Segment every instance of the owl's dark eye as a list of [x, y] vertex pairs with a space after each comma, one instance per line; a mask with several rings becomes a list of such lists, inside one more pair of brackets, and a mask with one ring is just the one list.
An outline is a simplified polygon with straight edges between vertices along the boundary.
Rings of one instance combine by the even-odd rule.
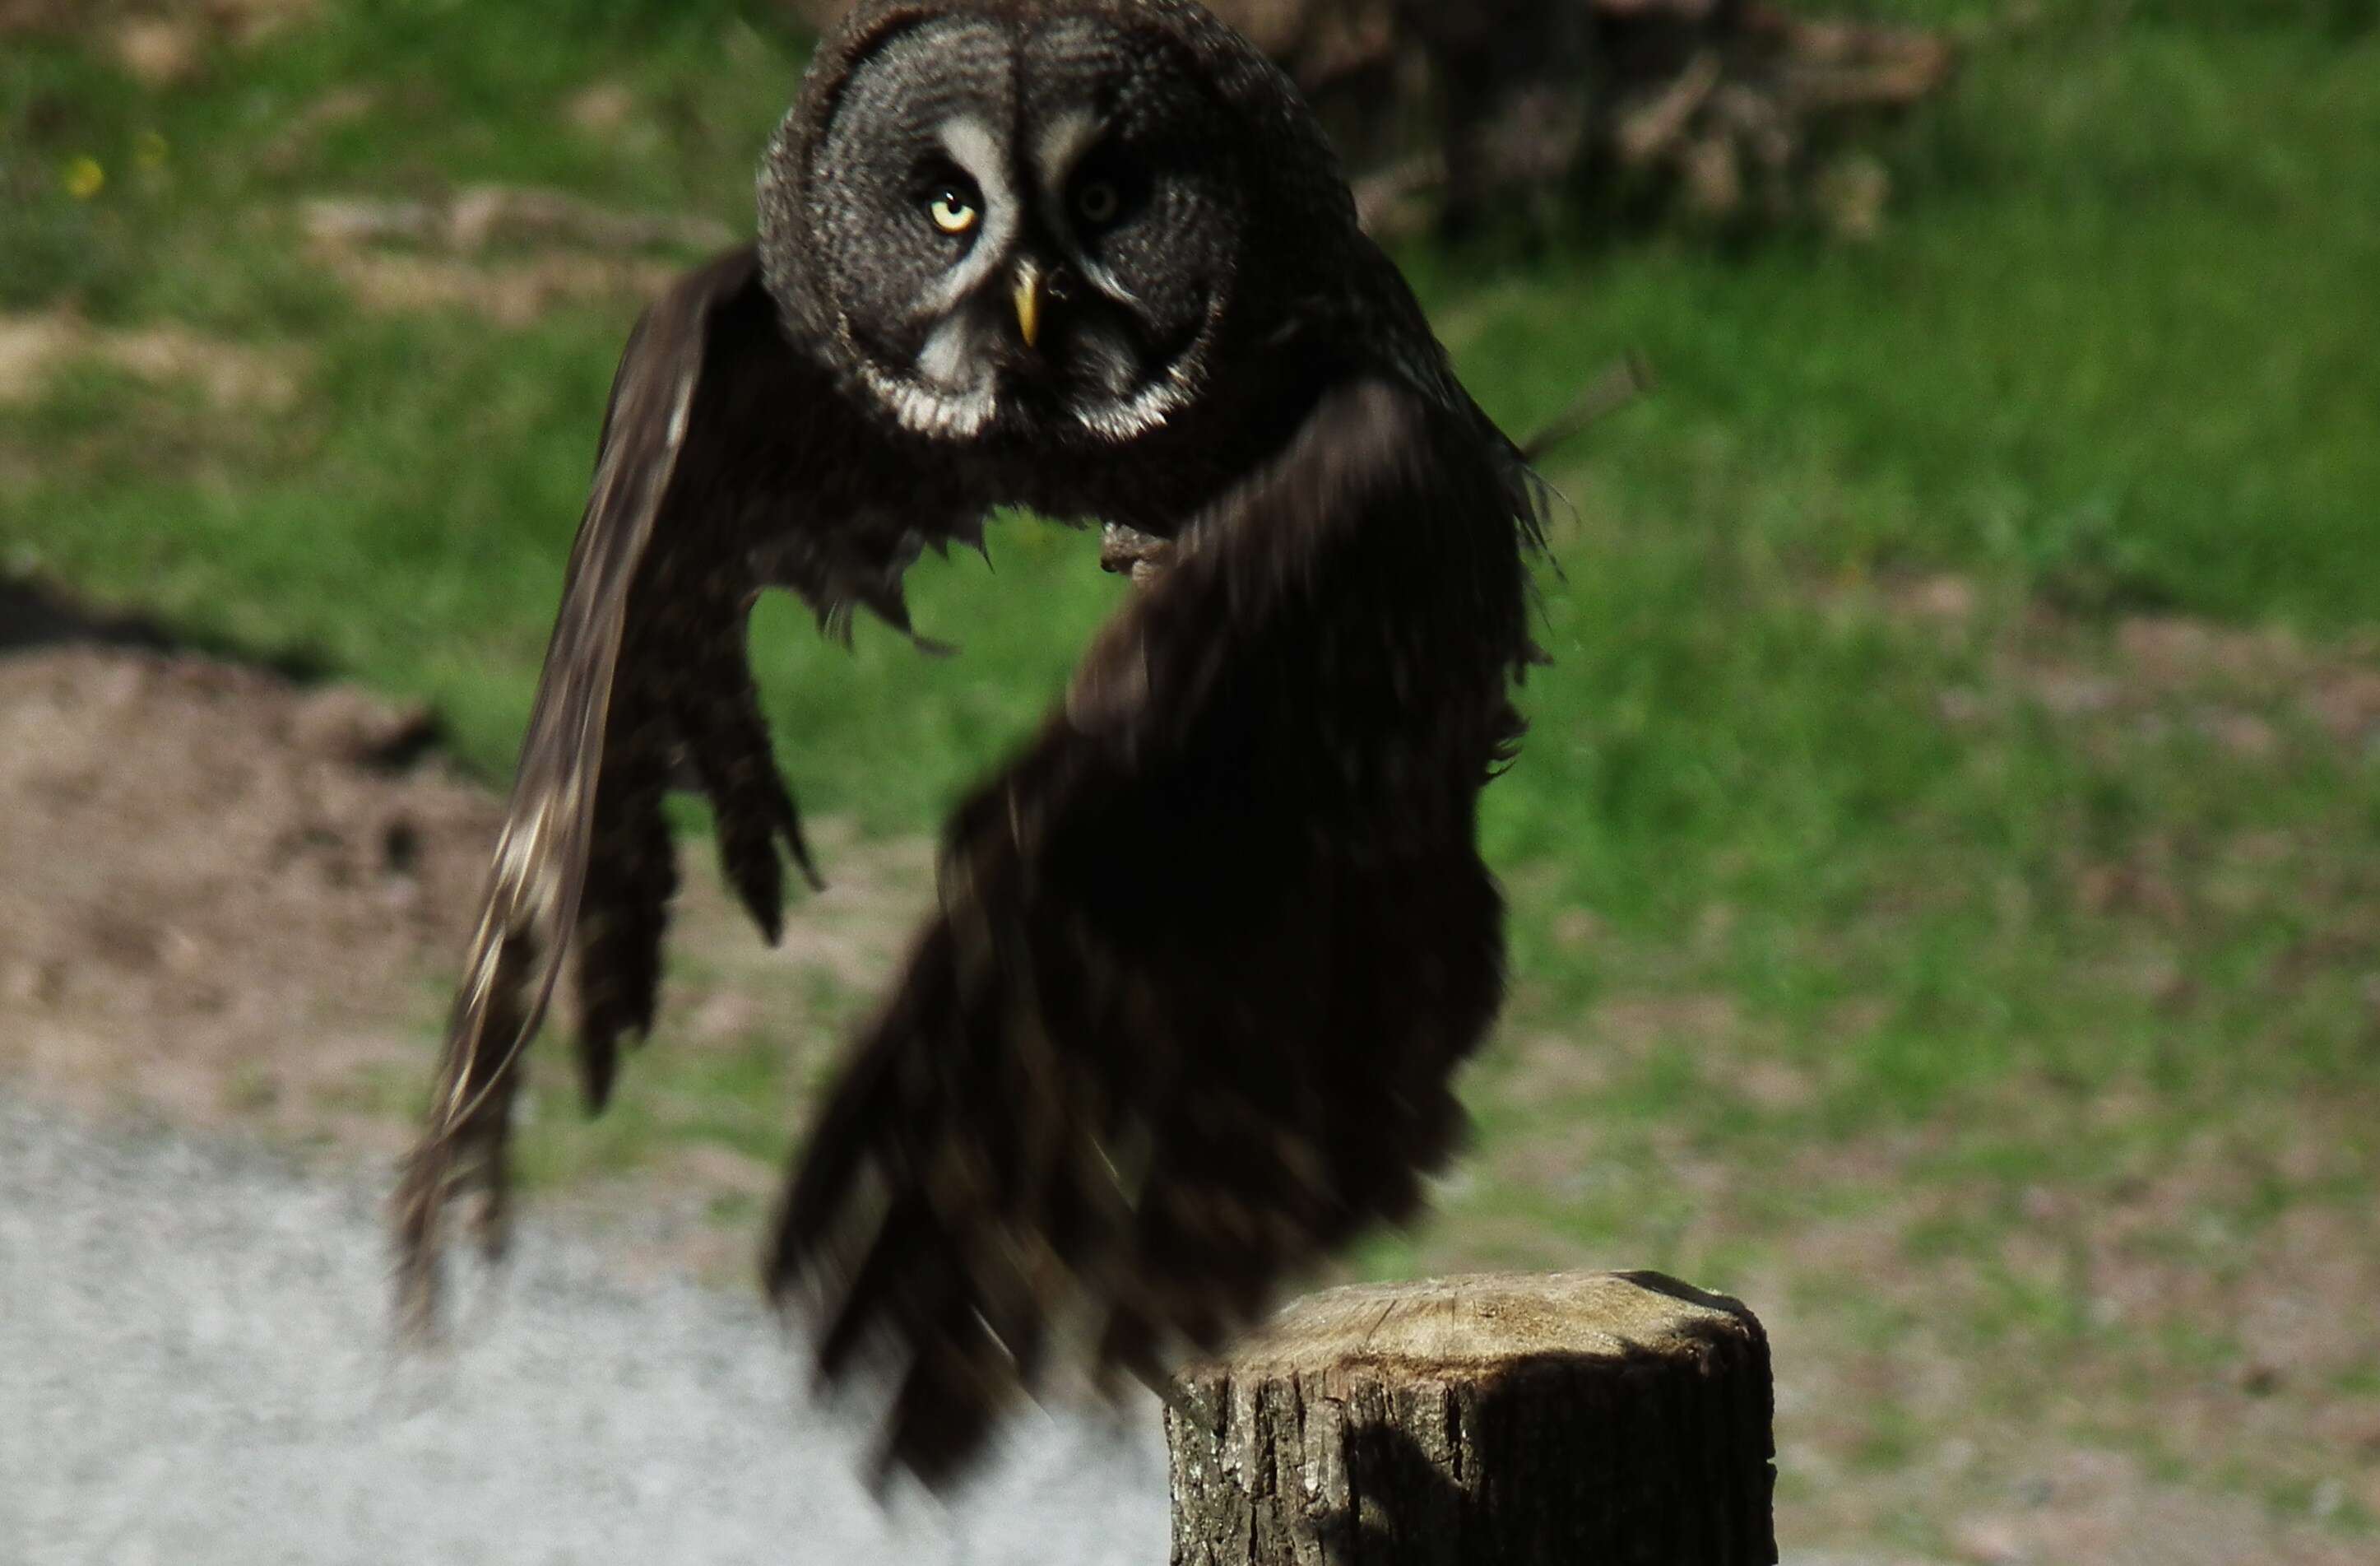
[[1115, 219], [1122, 208], [1122, 193], [1114, 182], [1103, 178], [1092, 178], [1083, 182], [1076, 190], [1074, 202], [1077, 218], [1090, 226], [1102, 226]]
[[945, 185], [937, 188], [926, 201], [927, 215], [935, 227], [943, 234], [955, 237], [968, 234], [976, 228], [980, 221], [980, 207], [973, 193], [955, 185]]

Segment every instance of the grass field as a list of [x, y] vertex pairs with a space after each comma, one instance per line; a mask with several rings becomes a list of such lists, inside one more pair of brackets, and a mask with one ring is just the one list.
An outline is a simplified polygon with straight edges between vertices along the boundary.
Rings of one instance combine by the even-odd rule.
[[[1406, 259], [1465, 375], [1489, 410], [1524, 429], [1619, 351], [1645, 351], [1663, 385], [1552, 465], [1564, 495], [1524, 762], [1489, 793], [1486, 838], [1513, 899], [1515, 1004], [1470, 1094], [1486, 1134], [1430, 1226], [1366, 1254], [1376, 1271], [1502, 1262], [1655, 1265], [1747, 1296], [1779, 1331], [1788, 1538], [1987, 1560], [2082, 1537], [2127, 1485], [2177, 1529], [2296, 1560], [2351, 1559], [2380, 1526], [2380, 40], [2369, 5], [2057, 0], [1977, 47], [1954, 98], [1887, 144], [1899, 194], [1883, 235], [1852, 248], [1791, 235], [1741, 253], [1660, 237], [1584, 244], [1518, 267], [1417, 251]], [[0, 60], [0, 318], [63, 341], [45, 374], [0, 392], [0, 566], [160, 614], [200, 638], [431, 699], [468, 765], [500, 779], [526, 710], [613, 361], [653, 257], [330, 246], [306, 233], [306, 202], [523, 183], [749, 227], [749, 166], [794, 81], [787, 58], [714, 4], [641, 29], [597, 0], [507, 7], [347, 0], [251, 44], [211, 43], [171, 85], [142, 86], [101, 36], [10, 45]], [[918, 572], [919, 624], [965, 648], [938, 663], [864, 627], [852, 652], [820, 642], [791, 605], [763, 611], [758, 655], [789, 771], [810, 812], [908, 838], [1047, 702], [1114, 592], [1082, 537], [1015, 519], [974, 559]], [[673, 1064], [665, 1042], [645, 1064], [691, 1110], [645, 1129], [777, 1156], [794, 1069], [765, 1049]], [[2013, 6], [1899, 7], [2004, 24]], [[557, 1170], [577, 1128], [543, 1121]]]

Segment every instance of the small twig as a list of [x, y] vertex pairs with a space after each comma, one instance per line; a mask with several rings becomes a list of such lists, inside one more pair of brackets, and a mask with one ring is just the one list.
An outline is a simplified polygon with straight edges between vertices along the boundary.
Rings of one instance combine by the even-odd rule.
[[1657, 382], [1649, 362], [1640, 351], [1632, 349], [1618, 361], [1608, 366], [1583, 392], [1519, 447], [1523, 458], [1533, 464], [1593, 424], [1657, 387]]

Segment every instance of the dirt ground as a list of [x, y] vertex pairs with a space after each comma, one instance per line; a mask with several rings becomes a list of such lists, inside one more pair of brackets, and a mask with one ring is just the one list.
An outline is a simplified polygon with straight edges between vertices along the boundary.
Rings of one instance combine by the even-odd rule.
[[180, 1122], [206, 1124], [261, 1115], [278, 1128], [382, 1142], [387, 1128], [322, 1117], [327, 1097], [314, 1089], [348, 1079], [359, 1065], [417, 1058], [430, 965], [459, 949], [473, 894], [500, 816], [497, 801], [437, 762], [431, 720], [342, 686], [315, 686], [174, 649], [140, 627], [98, 623], [19, 591], [0, 602], [0, 1070], [41, 1094], [92, 1107], [138, 1107]]
[[[430, 717], [356, 691], [206, 657], [146, 625], [89, 614], [53, 596], [0, 584], [0, 1086], [34, 1103], [189, 1127], [253, 1132], [344, 1166], [394, 1155], [407, 1140], [502, 803], [443, 763]], [[1918, 1287], [1898, 1248], [1910, 1214], [1867, 1210], [1804, 1246], [1803, 1271], [1754, 1292], [1780, 1344], [1779, 1445], [1795, 1488], [1779, 1511], [1788, 1541], [1874, 1536], [1880, 1520], [1947, 1512], [1952, 1558], [1975, 1562], [2279, 1560], [2348, 1566], [2360, 1548], [2314, 1525], [2281, 1530], [2246, 1496], [2194, 1494], [2115, 1451], [2059, 1439], [2026, 1443], [2020, 1423], [1985, 1414], [1993, 1374], [1913, 1340], [1852, 1342], [1807, 1287], [1815, 1274]], [[753, 941], [701, 851], [687, 852], [663, 1059], [639, 1062], [636, 1101], [649, 1123], [632, 1156], [560, 1166], [534, 1195], [546, 1218], [599, 1230], [641, 1277], [743, 1278], [756, 1207], [774, 1192], [781, 1152], [841, 1034], [824, 1020], [880, 983], [927, 893], [924, 844], [864, 844], [825, 822], [815, 834], [835, 888], [793, 921], [784, 950]], [[2254, 1340], [2304, 1344], [2308, 1362], [2276, 1358], [2259, 1385], [2195, 1384], [2168, 1400], [2168, 1417], [2210, 1440], [2380, 1450], [2380, 1401], [2317, 1395], [2325, 1366], [2354, 1359], [2373, 1282], [2365, 1247], [2308, 1217], [2219, 1279], [2181, 1253], [2128, 1243], [2142, 1224], [2162, 1235], [2170, 1205], [2147, 1190], [2091, 1214], [2044, 1210], [2039, 1227], [2095, 1259], [2093, 1294], [2127, 1317], [2240, 1320]], [[2185, 625], [2145, 621], [2126, 630], [2114, 680], [2035, 649], [2016, 672], [2095, 714], [2206, 664], [2244, 689], [2300, 656], [2287, 645], [2224, 643]], [[1883, 1473], [1842, 1463], [1864, 1439], [1850, 1413], [1883, 1400], [1908, 1408], [1917, 1426], [1968, 1432], [1926, 1463]], [[1717, 1002], [1637, 1016], [1617, 1004], [1598, 1019], [1607, 1053], [1679, 1032], [1722, 1039], [1742, 1021]], [[2365, 684], [2344, 677], [2289, 683], [2315, 692], [2313, 717], [2345, 742], [2372, 743], [2379, 713]], [[1810, 1177], [1892, 1190], [1897, 1154], [1871, 1170], [1814, 1170]], [[1670, 1166], [1682, 1184], [1724, 1177], [1682, 1147]], [[571, 1148], [600, 1143], [617, 1117], [552, 1139]], [[1745, 1091], [1794, 1095], [1809, 1084], [1776, 1080]], [[2271, 1126], [2275, 1146], [2321, 1141]], [[723, 1102], [749, 1114], [716, 1135]], [[775, 1074], [734, 1076], [761, 1057]], [[2119, 1389], [2078, 1385], [2080, 1401]], [[1564, 1048], [1563, 1070], [1592, 1062]]]
[[[503, 811], [500, 798], [443, 763], [431, 717], [342, 684], [311, 682], [181, 648], [153, 627], [90, 613], [53, 594], [0, 582], [0, 1077], [44, 1099], [203, 1127], [237, 1126], [290, 1143], [388, 1154], [403, 1146]], [[834, 882], [772, 952], [753, 939], [698, 846], [686, 854], [674, 946], [694, 960], [671, 976], [672, 1064], [746, 1047], [781, 1002], [808, 1011], [821, 985], [844, 992], [869, 988], [890, 965], [925, 894], [930, 857], [922, 844], [859, 845], [840, 823], [819, 822], [811, 833]], [[755, 1194], [775, 1179], [764, 1162], [706, 1148], [666, 1160], [700, 1201]], [[831, 1054], [833, 1032], [818, 1029], [817, 1053]]]

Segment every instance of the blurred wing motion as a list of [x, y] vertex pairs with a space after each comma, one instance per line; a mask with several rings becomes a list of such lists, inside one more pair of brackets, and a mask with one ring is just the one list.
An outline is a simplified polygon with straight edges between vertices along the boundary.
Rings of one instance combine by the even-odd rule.
[[1175, 560], [1109, 625], [1038, 740], [956, 813], [945, 843], [941, 905], [820, 1116], [780, 1217], [770, 1281], [781, 1302], [815, 1314], [821, 1376], [885, 1369], [895, 1382], [882, 1459], [935, 1482], [965, 1464], [999, 1413], [1059, 1348], [1087, 1343], [1098, 1370], [1157, 1377], [1171, 1350], [1215, 1341], [1262, 1308], [1277, 1279], [1373, 1221], [1404, 1217], [1463, 1132], [1450, 1075], [1488, 1029], [1503, 987], [1500, 898], [1473, 845], [1475, 794], [1519, 732], [1507, 688], [1528, 655], [1523, 542], [1534, 525], [1532, 488], [1518, 457], [1467, 408], [1458, 415], [1404, 390], [1367, 383], [1328, 395], [1280, 457], [1185, 529]]
[[775, 465], [732, 442], [734, 419], [719, 416], [804, 373], [776, 335], [748, 249], [689, 275], [649, 310], [631, 338], [614, 382], [596, 471], [475, 935], [468, 949], [428, 1127], [396, 1192], [401, 1310], [411, 1328], [433, 1327], [442, 1221], [448, 1201], [468, 1191], [480, 1197], [479, 1226], [491, 1250], [502, 1245], [507, 1136], [518, 1056], [541, 1022], [576, 929], [579, 944], [580, 1060], [589, 1100], [600, 1107], [612, 1085], [620, 1039], [645, 1033], [652, 1020], [666, 904], [675, 886], [674, 853], [661, 806], [674, 764], [689, 758], [716, 811], [727, 873], [772, 939], [783, 901], [779, 841], [808, 870], [796, 816], [771, 752], [743, 648], [747, 610], [758, 587], [738, 500], [765, 491]]

